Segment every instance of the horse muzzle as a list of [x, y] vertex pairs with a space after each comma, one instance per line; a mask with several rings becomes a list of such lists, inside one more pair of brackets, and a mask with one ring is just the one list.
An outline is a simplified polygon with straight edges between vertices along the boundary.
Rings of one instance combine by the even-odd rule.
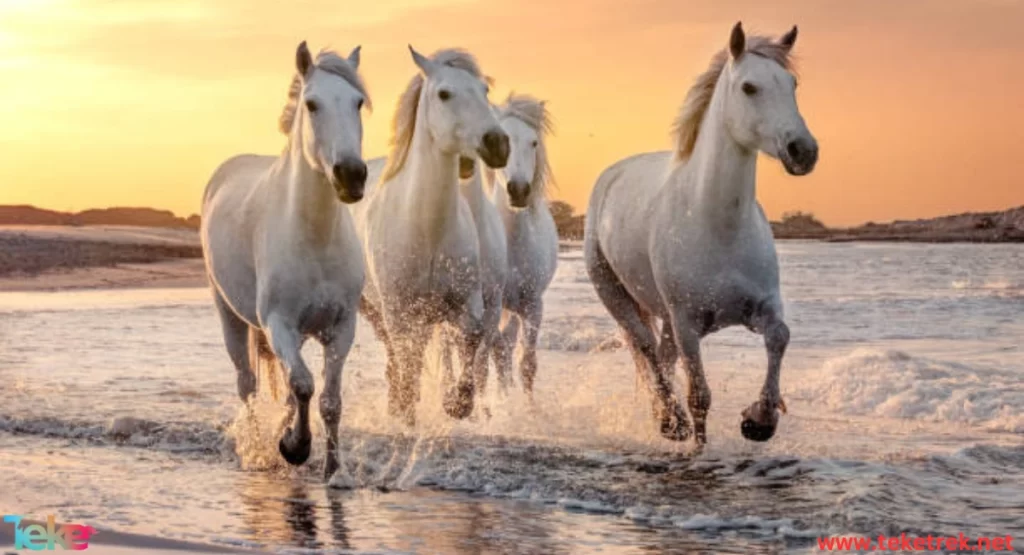
[[780, 158], [786, 170], [790, 175], [801, 176], [811, 173], [815, 168], [819, 153], [818, 145], [813, 138], [798, 138], [787, 142]]
[[484, 134], [480, 146], [477, 151], [481, 159], [492, 169], [499, 169], [504, 168], [507, 163], [510, 152], [510, 145], [508, 136], [504, 131], [498, 130], [491, 130]]
[[363, 198], [365, 190], [365, 184], [367, 176], [367, 165], [359, 158], [347, 158], [332, 167], [332, 173], [333, 177], [332, 181], [341, 202], [348, 204], [357, 202]]
[[528, 181], [520, 180], [510, 180], [507, 184], [506, 188], [509, 198], [509, 204], [514, 208], [525, 208], [528, 204], [531, 191], [531, 185]]
[[472, 158], [461, 156], [459, 158], [459, 175], [460, 179], [468, 179], [472, 178], [475, 170], [475, 160]]

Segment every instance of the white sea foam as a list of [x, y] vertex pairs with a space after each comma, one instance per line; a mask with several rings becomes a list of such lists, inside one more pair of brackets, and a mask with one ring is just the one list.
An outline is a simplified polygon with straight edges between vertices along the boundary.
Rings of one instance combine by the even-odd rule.
[[958, 290], [979, 290], [1000, 291], [1017, 290], [1024, 289], [1024, 284], [1018, 283], [1008, 279], [992, 278], [994, 279], [962, 279], [954, 280], [951, 284], [952, 288]]
[[1018, 374], [1007, 371], [977, 368], [966, 365], [912, 356], [904, 352], [891, 350], [857, 349], [848, 355], [828, 360], [816, 377], [802, 380], [799, 386], [788, 393], [790, 397], [823, 406], [836, 413], [851, 415], [867, 415], [966, 424], [994, 431], [1024, 433], [1024, 414], [1020, 409], [1024, 404], [1024, 387]]

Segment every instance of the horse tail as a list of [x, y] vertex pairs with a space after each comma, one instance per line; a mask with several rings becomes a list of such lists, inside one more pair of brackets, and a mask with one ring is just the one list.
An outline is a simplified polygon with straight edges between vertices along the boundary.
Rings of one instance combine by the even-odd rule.
[[258, 385], [262, 374], [261, 367], [266, 367], [271, 395], [275, 402], [279, 400], [280, 364], [277, 358], [271, 349], [265, 333], [257, 328], [250, 327], [248, 335], [248, 345], [250, 365], [256, 376]]

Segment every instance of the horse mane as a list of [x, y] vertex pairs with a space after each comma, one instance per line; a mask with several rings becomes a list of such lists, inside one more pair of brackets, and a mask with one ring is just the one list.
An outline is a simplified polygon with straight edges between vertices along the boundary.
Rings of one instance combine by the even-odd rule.
[[[392, 150], [388, 157], [379, 183], [384, 183], [393, 178], [403, 167], [407, 159], [415, 130], [419, 102], [425, 78], [418, 72], [411, 80], [399, 99], [392, 121], [392, 132], [390, 140]], [[489, 84], [493, 82], [491, 78], [484, 75], [475, 57], [467, 51], [456, 48], [438, 50], [429, 58], [434, 62], [465, 71]]]
[[523, 95], [511, 92], [503, 104], [498, 108], [501, 119], [512, 117], [518, 119], [538, 133], [539, 137], [537, 151], [537, 158], [534, 179], [530, 186], [544, 196], [549, 185], [554, 185], [553, 173], [550, 164], [546, 147], [546, 137], [554, 133], [554, 127], [550, 112], [547, 110], [545, 102], [528, 95]]
[[[701, 126], [710, 104], [719, 79], [730, 56], [727, 50], [723, 49], [713, 56], [708, 69], [698, 76], [688, 92], [683, 104], [672, 126], [672, 134], [675, 138], [675, 157], [677, 161], [686, 161], [693, 153]], [[771, 38], [765, 36], [751, 35], [746, 37], [746, 53], [761, 56], [777, 63], [788, 71], [794, 72], [794, 64], [790, 50]]]
[[[317, 54], [314, 67], [318, 69], [342, 78], [361, 93], [365, 98], [365, 103], [368, 109], [371, 108], [370, 98], [363, 81], [357, 70], [350, 65], [347, 59], [332, 50], [323, 49]], [[279, 130], [286, 135], [290, 134], [298, 108], [298, 100], [301, 95], [302, 83], [300, 76], [296, 72], [291, 81], [287, 96], [288, 100], [279, 118]]]

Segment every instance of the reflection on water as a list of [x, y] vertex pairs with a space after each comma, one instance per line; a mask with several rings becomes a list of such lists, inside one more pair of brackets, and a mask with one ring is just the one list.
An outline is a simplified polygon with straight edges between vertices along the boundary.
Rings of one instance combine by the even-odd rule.
[[748, 553], [774, 545], [780, 547], [786, 544], [774, 539], [737, 536], [724, 541], [701, 533], [668, 527], [653, 528], [629, 519], [574, 511], [560, 511], [549, 505], [525, 501], [504, 501], [475, 496], [422, 490], [406, 492], [338, 491], [298, 479], [268, 480], [262, 477], [249, 475], [241, 478], [244, 521], [253, 541], [266, 546], [288, 546], [328, 552], [396, 552], [471, 554], [492, 553], [575, 553], [597, 551], [652, 553], [677, 553], [681, 550], [703, 550], [713, 545], [716, 552]]

